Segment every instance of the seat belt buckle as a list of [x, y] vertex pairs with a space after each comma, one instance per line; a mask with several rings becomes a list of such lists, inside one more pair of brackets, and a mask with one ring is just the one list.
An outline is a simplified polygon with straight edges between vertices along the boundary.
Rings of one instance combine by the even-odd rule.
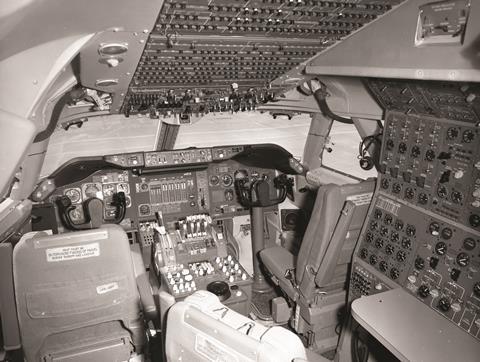
[[292, 269], [287, 269], [284, 274], [284, 277], [288, 280], [292, 282], [294, 281], [295, 269], [296, 268], [290, 268]]

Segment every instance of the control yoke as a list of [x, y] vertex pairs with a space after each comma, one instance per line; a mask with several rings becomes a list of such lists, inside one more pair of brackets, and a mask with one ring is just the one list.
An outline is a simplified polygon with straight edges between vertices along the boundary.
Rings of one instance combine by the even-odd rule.
[[[85, 218], [85, 222], [81, 224], [74, 223], [71, 217], [71, 213], [75, 208], [69, 197], [64, 195], [60, 197], [56, 200], [61, 218], [64, 226], [71, 230], [80, 230], [96, 228], [100, 227], [105, 222], [104, 217], [104, 205], [103, 201], [97, 198], [93, 197], [86, 200], [82, 203]], [[117, 224], [121, 222], [125, 216], [126, 210], [126, 198], [124, 192], [120, 192], [113, 194], [111, 205], [115, 207], [115, 217], [112, 221]]]
[[289, 178], [284, 174], [278, 176], [273, 180], [273, 184], [277, 192], [277, 197], [271, 198], [270, 185], [269, 181], [263, 178], [250, 182], [247, 177], [239, 176], [241, 173], [235, 174], [235, 185], [239, 200], [242, 205], [249, 208], [256, 207], [269, 207], [280, 203], [284, 201], [289, 193], [291, 193], [293, 186], [293, 180]]
[[264, 293], [271, 289], [270, 285], [266, 282], [262, 272], [258, 253], [265, 248], [264, 231], [264, 208], [278, 204], [284, 201], [289, 193], [292, 193], [293, 185], [293, 179], [288, 178], [286, 174], [282, 174], [274, 178], [273, 185], [277, 190], [276, 195], [272, 199], [271, 186], [271, 182], [264, 177], [250, 181], [244, 172], [238, 170], [235, 176], [235, 185], [239, 199], [239, 201], [242, 205], [251, 209], [252, 246], [253, 268], [253, 279], [252, 291], [259, 293]]

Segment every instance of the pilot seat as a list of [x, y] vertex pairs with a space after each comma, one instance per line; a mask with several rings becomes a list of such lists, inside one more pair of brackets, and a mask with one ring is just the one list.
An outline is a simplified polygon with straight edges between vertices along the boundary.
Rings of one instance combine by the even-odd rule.
[[288, 302], [290, 313], [286, 318], [299, 335], [303, 336], [307, 346], [321, 353], [335, 348], [338, 340], [338, 331], [342, 321], [340, 317], [345, 307], [346, 297], [346, 283], [353, 252], [370, 203], [374, 187], [374, 179], [354, 184], [339, 185], [327, 184], [319, 187], [311, 216], [297, 257], [281, 246], [266, 248], [260, 252], [260, 257], [272, 280], [282, 291]]
[[128, 239], [122, 228], [117, 225], [105, 225], [99, 228], [56, 235], [48, 235], [44, 232], [35, 234], [25, 234], [13, 250], [13, 273], [18, 317], [23, 350], [26, 361], [129, 361], [133, 356], [141, 354], [145, 345], [145, 331], [139, 292], [137, 285], [140, 275], [141, 267], [135, 268]]

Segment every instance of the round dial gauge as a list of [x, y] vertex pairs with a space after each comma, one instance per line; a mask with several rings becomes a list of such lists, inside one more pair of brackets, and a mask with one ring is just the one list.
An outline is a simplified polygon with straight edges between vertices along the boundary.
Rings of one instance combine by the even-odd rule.
[[79, 189], [68, 189], [64, 191], [64, 195], [68, 197], [71, 201], [74, 204], [82, 202], [81, 193]]
[[463, 132], [462, 139], [464, 143], [471, 143], [473, 140], [475, 136], [474, 132], [470, 130], [467, 130]]
[[129, 185], [126, 183], [119, 183], [117, 186], [117, 192], [124, 192], [125, 194], [129, 194]]
[[70, 217], [73, 222], [76, 223], [80, 223], [84, 222], [84, 216], [83, 211], [81, 207], [77, 206], [69, 212]]
[[457, 129], [458, 128], [452, 127], [447, 130], [447, 139], [452, 140], [458, 137], [459, 133], [459, 130]]
[[232, 185], [233, 183], [233, 179], [229, 174], [225, 174], [221, 176], [221, 182], [224, 187], [228, 187]]
[[101, 187], [99, 184], [91, 183], [92, 184], [88, 184], [84, 185], [84, 194], [86, 198], [97, 197], [101, 197], [102, 193]]
[[116, 189], [115, 184], [104, 184], [103, 187], [103, 195], [106, 197], [112, 196], [115, 193]]

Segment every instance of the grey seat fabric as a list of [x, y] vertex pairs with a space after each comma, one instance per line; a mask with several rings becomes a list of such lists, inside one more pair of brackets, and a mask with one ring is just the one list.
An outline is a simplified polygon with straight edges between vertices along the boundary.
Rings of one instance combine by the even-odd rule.
[[[319, 188], [311, 217], [301, 245], [295, 266], [295, 281], [300, 292], [306, 300], [313, 300], [317, 288], [327, 291], [340, 290], [344, 288], [349, 263], [361, 228], [364, 221], [374, 188], [374, 180], [368, 180], [360, 183], [339, 186], [332, 184], [324, 185]], [[277, 279], [281, 279], [287, 269], [292, 268], [289, 263], [294, 257], [287, 251], [280, 251], [277, 246], [260, 251], [262, 261], [266, 267]], [[291, 296], [289, 290], [284, 290]]]
[[14, 281], [19, 323], [25, 356], [28, 361], [50, 360], [61, 361], [104, 360], [128, 360], [132, 351], [142, 345], [144, 332], [128, 239], [123, 229], [116, 225], [109, 225], [93, 230], [81, 231], [51, 236], [41, 233], [34, 235], [26, 234], [15, 247], [13, 255]]
[[285, 273], [289, 270], [293, 270], [295, 267], [297, 258], [291, 253], [283, 247], [277, 246], [271, 248], [265, 249], [260, 252], [261, 261], [272, 275], [275, 279], [275, 283], [294, 300], [294, 293], [295, 293], [292, 282], [286, 278]]

